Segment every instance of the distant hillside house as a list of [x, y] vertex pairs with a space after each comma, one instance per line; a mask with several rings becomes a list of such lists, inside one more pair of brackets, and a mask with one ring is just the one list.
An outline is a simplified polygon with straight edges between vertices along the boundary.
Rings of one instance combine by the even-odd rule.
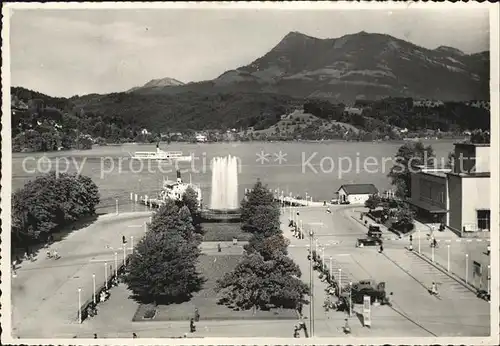
[[195, 137], [197, 142], [206, 142], [207, 140], [207, 136], [202, 134], [197, 134]]
[[343, 111], [350, 115], [361, 115], [363, 113], [363, 109], [354, 107], [346, 107]]
[[142, 129], [141, 134], [144, 135], [148, 135], [149, 133], [150, 132], [146, 129]]
[[371, 195], [378, 194], [378, 189], [372, 184], [343, 184], [337, 192], [338, 196], [339, 203], [344, 203], [348, 202], [351, 204], [364, 204], [365, 202]]

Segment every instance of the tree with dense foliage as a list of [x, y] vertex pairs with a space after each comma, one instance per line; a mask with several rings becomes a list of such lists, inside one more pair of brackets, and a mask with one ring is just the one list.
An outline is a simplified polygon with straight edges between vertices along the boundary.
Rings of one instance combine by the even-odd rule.
[[381, 198], [376, 194], [372, 194], [374, 195], [370, 195], [368, 199], [365, 202], [365, 207], [366, 207], [371, 211], [375, 209], [380, 206], [381, 202]]
[[282, 233], [281, 233], [270, 236], [265, 236], [261, 234], [254, 234], [244, 248], [247, 253], [258, 253], [263, 256], [264, 260], [268, 260], [272, 259], [276, 256], [284, 255], [288, 255], [287, 247], [290, 245], [290, 241], [284, 237]]
[[52, 172], [40, 176], [33, 180], [26, 183], [23, 188], [14, 192], [12, 196], [12, 237], [13, 247], [20, 245], [24, 242], [43, 241], [54, 231], [83, 217], [95, 215], [96, 207], [100, 201], [98, 188], [91, 178], [81, 175], [61, 173], [57, 175]]
[[430, 165], [434, 163], [435, 154], [433, 148], [429, 145], [427, 146], [420, 142], [412, 142], [403, 144], [398, 150], [395, 157], [395, 163], [388, 175], [391, 180], [391, 184], [396, 187], [396, 195], [401, 198], [406, 198], [411, 196], [411, 172], [416, 172], [419, 168], [416, 166], [425, 165]]
[[135, 251], [131, 256], [125, 277], [125, 281], [137, 300], [149, 303], [153, 302], [157, 304], [162, 303], [167, 304], [182, 301], [189, 299], [194, 292], [199, 291], [205, 281], [197, 271], [196, 265], [201, 252], [198, 247], [199, 240], [194, 233], [194, 228], [189, 210], [185, 205], [179, 209], [174, 202], [169, 200], [154, 214], [149, 231], [139, 243]]
[[191, 187], [187, 187], [187, 188], [182, 196], [181, 204], [186, 206], [189, 210], [194, 224], [198, 231], [200, 227], [201, 221], [201, 213], [198, 198], [198, 193]]
[[470, 138], [470, 142], [476, 144], [489, 144], [490, 142], [490, 132], [488, 131], [484, 131], [480, 129], [479, 129], [472, 131]]
[[197, 271], [196, 265], [200, 251], [195, 243], [187, 241], [180, 232], [147, 232], [144, 238], [138, 243], [134, 252], [129, 258], [124, 279], [136, 299], [143, 303], [167, 304], [184, 301], [190, 298], [193, 293], [199, 291], [202, 287], [204, 280]]
[[447, 168], [453, 169], [456, 162], [455, 163], [456, 158], [455, 155], [455, 151], [450, 151], [448, 154], [447, 158], [447, 162], [445, 166]]
[[225, 274], [222, 279], [217, 281], [217, 291], [221, 294], [220, 303], [236, 308], [245, 310], [252, 309], [256, 310], [259, 309], [265, 310], [271, 307], [297, 308], [299, 304], [303, 304], [307, 302], [303, 297], [309, 293], [308, 286], [300, 280], [301, 272], [297, 265], [289, 258], [283, 255], [277, 256], [271, 260], [266, 261], [263, 256], [257, 253], [252, 253], [246, 255], [233, 271]]
[[259, 205], [254, 208], [254, 212], [243, 226], [243, 229], [247, 230], [252, 233], [256, 234], [260, 234], [266, 237], [281, 233], [280, 226], [280, 210], [279, 206], [275, 203], [269, 205]]
[[275, 203], [273, 194], [266, 185], [265, 187], [259, 179], [250, 191], [247, 192], [244, 198], [241, 203], [240, 211], [241, 215], [241, 221], [244, 223], [248, 222], [251, 216], [255, 215], [255, 211], [257, 207], [262, 206], [269, 206]]
[[395, 229], [403, 233], [406, 233], [410, 231], [414, 228], [414, 221], [415, 213], [407, 203], [401, 203], [397, 209], [393, 217], [394, 217], [395, 221], [392, 226]]

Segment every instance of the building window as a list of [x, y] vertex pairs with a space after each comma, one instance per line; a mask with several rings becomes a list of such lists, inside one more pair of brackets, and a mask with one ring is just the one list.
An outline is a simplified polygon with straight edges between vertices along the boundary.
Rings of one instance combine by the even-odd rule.
[[490, 210], [477, 210], [477, 221], [478, 229], [483, 230], [490, 230]]

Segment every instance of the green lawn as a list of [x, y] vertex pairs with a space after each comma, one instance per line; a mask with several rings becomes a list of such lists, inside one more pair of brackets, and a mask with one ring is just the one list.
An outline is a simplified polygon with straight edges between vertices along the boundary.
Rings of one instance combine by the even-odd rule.
[[[153, 321], [171, 321], [188, 320], [193, 317], [195, 308], [198, 308], [200, 315], [200, 320], [223, 320], [246, 319], [262, 320], [281, 319], [297, 319], [296, 311], [290, 310], [257, 311], [255, 315], [250, 311], [235, 311], [223, 305], [217, 305], [218, 298], [215, 290], [216, 280], [220, 278], [227, 272], [233, 270], [240, 260], [241, 255], [201, 255], [199, 263], [199, 270], [207, 280], [202, 290], [194, 295], [190, 301], [179, 304], [173, 304], [166, 306], [158, 306], [156, 316]], [[148, 321], [143, 318], [144, 312], [151, 307], [144, 305], [140, 305], [133, 319], [135, 321]]]
[[252, 235], [249, 233], [241, 231], [241, 223], [203, 223], [202, 226], [205, 232], [203, 237], [203, 241], [207, 242], [212, 241], [232, 241], [234, 237], [240, 241], [248, 241]]

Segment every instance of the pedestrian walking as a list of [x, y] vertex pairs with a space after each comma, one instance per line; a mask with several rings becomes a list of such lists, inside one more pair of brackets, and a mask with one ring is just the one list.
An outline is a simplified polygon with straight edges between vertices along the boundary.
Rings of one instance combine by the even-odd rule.
[[200, 316], [198, 308], [195, 308], [194, 319], [197, 323], [200, 319]]
[[382, 253], [383, 253], [383, 244], [381, 243], [380, 245], [379, 252]]
[[413, 251], [413, 247], [411, 243], [410, 243], [409, 247], [409, 251]]
[[430, 291], [432, 295], [436, 295], [437, 297], [438, 293], [437, 286], [435, 282], [432, 282], [431, 288]]
[[134, 332], [133, 331], [132, 336], [134, 339], [137, 338], [137, 334]]
[[97, 339], [98, 337], [96, 333], [95, 333], [94, 332], [94, 337], [92, 338]]
[[125, 244], [126, 244], [126, 239], [124, 235], [122, 235], [122, 243]]
[[220, 243], [218, 243], [217, 248], [218, 252], [221, 252], [221, 247]]
[[190, 332], [193, 333], [197, 330], [196, 329], [193, 318], [191, 318], [190, 321]]

